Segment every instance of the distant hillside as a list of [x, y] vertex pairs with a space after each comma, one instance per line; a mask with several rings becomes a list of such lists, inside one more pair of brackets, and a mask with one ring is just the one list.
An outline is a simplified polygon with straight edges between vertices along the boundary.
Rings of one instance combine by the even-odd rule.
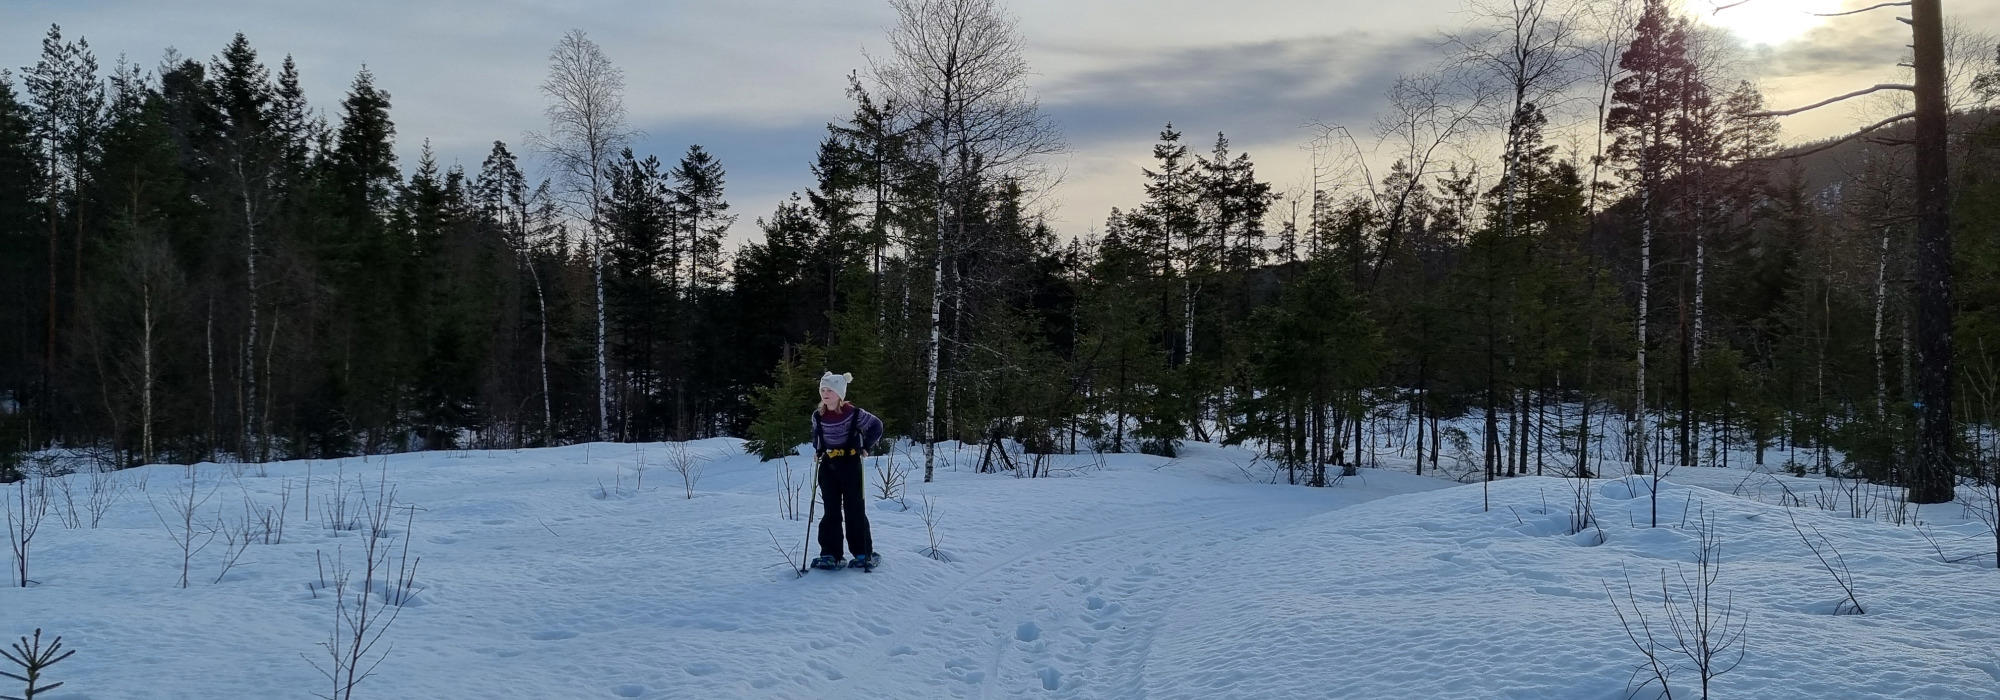
[[[1878, 130], [1866, 136], [1796, 159], [1805, 177], [1806, 191], [1813, 197], [1831, 203], [1838, 200], [1842, 183], [1846, 182], [1862, 171], [1871, 160], [1886, 159], [1906, 164], [1914, 157], [1910, 146], [1898, 144], [1914, 137], [1914, 125], [1908, 121]], [[2000, 120], [2000, 110], [1981, 109], [1952, 115], [1949, 126], [1954, 142], [1954, 158], [1963, 153], [1961, 137], [1975, 132]], [[1783, 154], [1810, 152], [1840, 137], [1792, 145], [1782, 150]], [[1791, 169], [1789, 165], [1783, 165], [1775, 171], [1783, 174]]]

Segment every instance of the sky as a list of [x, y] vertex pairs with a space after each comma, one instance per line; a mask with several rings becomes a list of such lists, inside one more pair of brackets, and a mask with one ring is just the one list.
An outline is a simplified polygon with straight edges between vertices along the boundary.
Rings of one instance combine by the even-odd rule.
[[[522, 153], [524, 134], [545, 128], [542, 93], [549, 49], [566, 29], [583, 29], [625, 73], [635, 152], [672, 162], [696, 143], [722, 160], [739, 243], [788, 195], [812, 185], [809, 164], [826, 125], [850, 114], [846, 77], [886, 55], [885, 33], [895, 18], [885, 0], [805, 1], [351, 0], [339, 3], [209, 0], [164, 3], [121, 0], [9, 0], [0, 4], [0, 69], [33, 66], [50, 23], [61, 24], [66, 38], [85, 37], [107, 72], [120, 56], [151, 69], [169, 46], [188, 57], [213, 57], [240, 31], [273, 69], [287, 53], [296, 58], [308, 99], [332, 121], [352, 77], [365, 65], [391, 97], [402, 166], [408, 170], [427, 140], [442, 163], [475, 171], [495, 139]], [[1170, 121], [1196, 152], [1207, 152], [1220, 131], [1280, 190], [1304, 188], [1311, 167], [1305, 145], [1314, 122], [1346, 125], [1372, 150], [1376, 117], [1386, 109], [1385, 93], [1398, 76], [1430, 74], [1447, 54], [1443, 37], [1475, 22], [1464, 0], [1152, 0], [1148, 2], [1016, 0], [1006, 5], [1018, 19], [1034, 91], [1068, 147], [1047, 164], [1058, 177], [1040, 203], [1057, 232], [1071, 236], [1099, 229], [1110, 208], [1136, 206], [1156, 133]], [[1717, 14], [1707, 0], [1683, 0], [1742, 44], [1734, 68], [1764, 88], [1770, 105], [1783, 108], [1898, 78], [1908, 32], [1886, 12], [1832, 20], [1810, 18], [1805, 11], [1861, 7], [1861, 0], [1763, 0]], [[1784, 120], [1786, 141], [1822, 138], [1868, 123], [1877, 107], [1840, 107]], [[1968, 27], [2000, 30], [2000, 2], [1946, 0], [1947, 16]]]

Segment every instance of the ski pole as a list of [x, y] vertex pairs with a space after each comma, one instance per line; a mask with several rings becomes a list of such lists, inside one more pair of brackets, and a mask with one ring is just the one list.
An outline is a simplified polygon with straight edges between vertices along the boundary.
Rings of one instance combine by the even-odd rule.
[[809, 512], [806, 528], [806, 540], [802, 545], [800, 575], [804, 575], [809, 570], [806, 562], [811, 541], [812, 524], [818, 497], [816, 484], [820, 458], [819, 451], [815, 449], [813, 464], [813, 470], [811, 479], [812, 485], [808, 495], [809, 499]]

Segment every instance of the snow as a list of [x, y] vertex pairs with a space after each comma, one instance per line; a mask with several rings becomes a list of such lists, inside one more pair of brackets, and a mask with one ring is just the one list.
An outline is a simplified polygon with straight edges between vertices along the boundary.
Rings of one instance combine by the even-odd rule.
[[[194, 467], [205, 521], [242, 518], [244, 499], [273, 508], [288, 482], [292, 490], [282, 544], [254, 544], [221, 581], [222, 541], [194, 556], [189, 589], [178, 589], [180, 554], [157, 514], [186, 482], [187, 467], [152, 466], [110, 474], [131, 489], [97, 527], [65, 528], [53, 511], [33, 542], [29, 588], [0, 588], [0, 634], [10, 641], [39, 627], [78, 653], [49, 671], [54, 699], [303, 697], [333, 690], [318, 671], [335, 612], [315, 555], [357, 563], [366, 534], [326, 527], [328, 494], [386, 482], [414, 512], [398, 509], [384, 542], [417, 558], [416, 594], [385, 631], [382, 660], [355, 698], [1623, 698], [1648, 677], [1612, 606], [1628, 604], [1626, 575], [1661, 635], [1660, 572], [1693, 571], [1703, 513], [1723, 541], [1716, 592], [1746, 624], [1741, 665], [1713, 681], [1716, 698], [2000, 698], [2000, 573], [1993, 570], [1991, 531], [1958, 506], [1919, 508], [1901, 524], [1812, 505], [1832, 482], [1726, 469], [1676, 469], [1657, 495], [1663, 526], [1651, 528], [1650, 478], [1628, 477], [1587, 483], [1599, 527], [1570, 535], [1576, 480], [1535, 476], [1466, 485], [1408, 474], [1391, 459], [1325, 489], [1250, 482], [1270, 473], [1240, 449], [1193, 444], [1180, 457], [1064, 455], [1052, 479], [971, 472], [978, 449], [944, 450], [935, 483], [922, 484], [920, 464], [903, 499], [869, 504], [883, 569], [795, 574], [808, 524], [780, 516], [782, 462], [760, 463], [730, 439], [685, 444], [704, 469], [690, 500], [669, 464], [670, 446], [597, 444], [535, 450], [442, 452], [256, 466], [205, 464]], [[1851, 570], [1865, 615], [1833, 615], [1845, 595], [1794, 530], [1787, 512], [1834, 544]], [[1672, 680], [1675, 697], [1699, 697], [1699, 679], [1683, 659]], [[943, 561], [929, 558], [923, 499], [933, 505]], [[68, 476], [77, 502], [88, 496], [89, 474]], [[789, 460], [801, 483], [808, 460]]]

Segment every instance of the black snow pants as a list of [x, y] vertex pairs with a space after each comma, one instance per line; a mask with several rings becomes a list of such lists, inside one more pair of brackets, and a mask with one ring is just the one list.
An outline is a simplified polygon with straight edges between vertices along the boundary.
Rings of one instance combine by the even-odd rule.
[[817, 477], [826, 514], [820, 522], [818, 537], [820, 554], [838, 557], [842, 555], [843, 524], [847, 544], [854, 555], [875, 553], [865, 510], [864, 477], [861, 457], [854, 452], [841, 450], [842, 455], [822, 458]]

